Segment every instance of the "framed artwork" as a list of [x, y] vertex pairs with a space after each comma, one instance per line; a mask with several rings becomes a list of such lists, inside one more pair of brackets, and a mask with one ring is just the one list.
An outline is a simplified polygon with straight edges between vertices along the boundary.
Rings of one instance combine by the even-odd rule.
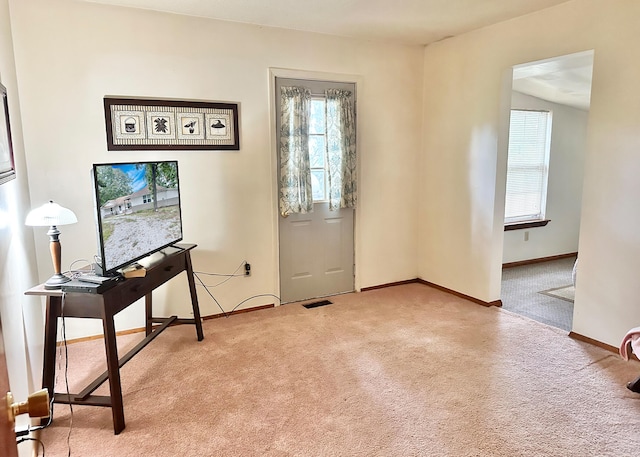
[[108, 150], [239, 150], [238, 104], [196, 101], [164, 100], [156, 100], [140, 98], [116, 98], [104, 97], [107, 144]]
[[15, 178], [16, 176], [10, 125], [9, 113], [6, 88], [0, 83], [0, 91], [2, 98], [2, 108], [0, 108], [0, 185]]

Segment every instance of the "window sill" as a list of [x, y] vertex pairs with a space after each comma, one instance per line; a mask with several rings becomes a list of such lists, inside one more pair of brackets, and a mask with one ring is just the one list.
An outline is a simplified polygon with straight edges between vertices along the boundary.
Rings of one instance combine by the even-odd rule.
[[504, 231], [527, 229], [537, 227], [543, 227], [547, 225], [551, 220], [535, 220], [537, 221], [532, 221], [513, 223], [504, 225]]

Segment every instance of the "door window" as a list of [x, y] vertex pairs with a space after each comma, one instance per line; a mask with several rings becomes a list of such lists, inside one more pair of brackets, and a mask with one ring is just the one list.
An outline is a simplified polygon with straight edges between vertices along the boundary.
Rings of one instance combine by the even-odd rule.
[[326, 101], [324, 97], [314, 96], [311, 101], [309, 125], [309, 155], [311, 172], [312, 188], [312, 195], [314, 202], [323, 201], [327, 201], [327, 181], [326, 158], [326, 124], [325, 111]]

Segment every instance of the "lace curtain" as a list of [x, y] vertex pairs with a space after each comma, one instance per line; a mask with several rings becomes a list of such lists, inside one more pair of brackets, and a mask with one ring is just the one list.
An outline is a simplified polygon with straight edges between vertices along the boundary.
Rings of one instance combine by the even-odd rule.
[[327, 89], [326, 94], [327, 149], [329, 210], [355, 207], [357, 202], [356, 151], [355, 111], [353, 103], [352, 92], [338, 89]]
[[[309, 155], [309, 121], [311, 101], [310, 89], [296, 86], [283, 87], [281, 89], [281, 126], [279, 134], [280, 172], [279, 204], [280, 212], [283, 217], [296, 213], [307, 213], [313, 211], [313, 204]], [[329, 208], [333, 210], [355, 207], [357, 202], [356, 154], [355, 109], [351, 90], [330, 89], [325, 92], [326, 98], [326, 154]]]
[[279, 201], [280, 213], [284, 217], [294, 213], [307, 213], [313, 211], [313, 205], [310, 168], [309, 161], [309, 131], [308, 124], [310, 109], [311, 94], [309, 89], [301, 87], [281, 87], [281, 128], [279, 136], [280, 171]]

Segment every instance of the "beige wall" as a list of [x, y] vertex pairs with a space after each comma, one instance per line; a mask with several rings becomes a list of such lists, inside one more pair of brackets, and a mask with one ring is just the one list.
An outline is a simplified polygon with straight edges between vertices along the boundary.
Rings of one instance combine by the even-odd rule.
[[[0, 316], [2, 321], [4, 341], [11, 388], [16, 400], [25, 401], [28, 394], [40, 388], [42, 360], [43, 328], [42, 306], [39, 299], [24, 296], [23, 292], [36, 283], [35, 253], [32, 230], [23, 224], [27, 212], [30, 208], [19, 102], [8, 1], [0, 0], [0, 82], [7, 88], [10, 116], [17, 175], [15, 179], [0, 186]], [[22, 417], [17, 420], [27, 423]]]
[[425, 48], [423, 149], [420, 168], [420, 239], [419, 272], [424, 279], [487, 301], [499, 299], [503, 233], [502, 228], [506, 158], [504, 103], [506, 75], [513, 65], [591, 49], [595, 50], [591, 111], [589, 116], [579, 251], [580, 259], [573, 328], [575, 332], [616, 346], [626, 331], [640, 321], [640, 309], [637, 305], [640, 285], [636, 278], [640, 268], [640, 232], [637, 228], [640, 218], [636, 196], [640, 193], [640, 103], [635, 102], [640, 96], [640, 30], [637, 26], [640, 3], [634, 0], [578, 0], [438, 43]]
[[[34, 203], [52, 199], [76, 212], [80, 223], [62, 228], [63, 264], [66, 268], [75, 259], [90, 259], [97, 252], [89, 171], [94, 162], [167, 159], [179, 159], [183, 209], [185, 241], [199, 244], [193, 258], [196, 271], [230, 273], [246, 259], [252, 264], [252, 277], [232, 280], [211, 291], [227, 311], [253, 294], [278, 294], [277, 219], [272, 143], [269, 68], [286, 68], [358, 77], [358, 124], [360, 187], [360, 204], [356, 214], [356, 286], [364, 287], [417, 277], [417, 214], [416, 153], [421, 148], [422, 50], [418, 47], [401, 47], [298, 32], [64, 0], [11, 0], [12, 16], [30, 187]], [[187, 151], [107, 152], [102, 98], [106, 95], [135, 96], [238, 102], [240, 106], [241, 151]], [[158, 300], [158, 312], [188, 313], [186, 281], [174, 281], [163, 290], [167, 300]], [[45, 279], [51, 272], [45, 234], [35, 234], [40, 278]], [[141, 308], [132, 307], [119, 315], [118, 329], [143, 326]], [[70, 322], [67, 337], [101, 332], [97, 322]], [[218, 313], [217, 305], [203, 292], [199, 293], [202, 315]], [[263, 297], [245, 302], [244, 308], [278, 301], [272, 297]]]

